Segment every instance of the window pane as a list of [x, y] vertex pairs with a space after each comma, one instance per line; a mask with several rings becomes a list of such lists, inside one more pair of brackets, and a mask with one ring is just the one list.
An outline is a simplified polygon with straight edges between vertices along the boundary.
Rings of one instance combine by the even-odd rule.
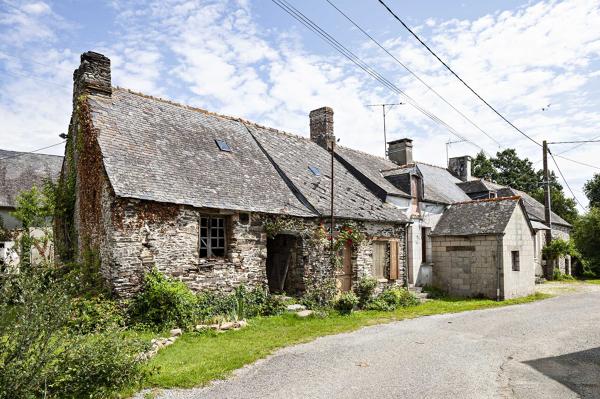
[[214, 256], [223, 257], [225, 254], [224, 248], [213, 248], [212, 251], [212, 255]]
[[373, 276], [378, 279], [385, 278], [386, 261], [387, 243], [382, 241], [374, 241], [372, 246], [373, 252]]
[[201, 217], [203, 218], [200, 219], [201, 223], [201, 227], [207, 227], [208, 225], [208, 218]]

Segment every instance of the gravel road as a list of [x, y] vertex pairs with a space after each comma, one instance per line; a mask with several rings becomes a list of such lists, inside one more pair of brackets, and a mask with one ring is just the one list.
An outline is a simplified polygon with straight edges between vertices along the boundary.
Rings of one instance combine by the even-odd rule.
[[433, 316], [364, 328], [356, 332], [320, 338], [313, 342], [283, 349], [269, 357], [237, 371], [232, 378], [202, 388], [183, 390], [165, 390], [156, 394], [156, 398], [182, 399], [193, 398], [493, 398], [600, 398], [600, 287], [587, 287], [563, 290], [567, 295], [529, 304], [455, 314]]

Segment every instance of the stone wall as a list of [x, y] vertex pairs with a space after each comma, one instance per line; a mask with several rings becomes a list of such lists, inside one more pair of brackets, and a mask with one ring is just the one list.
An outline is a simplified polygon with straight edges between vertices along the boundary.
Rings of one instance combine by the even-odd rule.
[[432, 236], [433, 256], [433, 285], [454, 296], [469, 297], [483, 296], [495, 299], [498, 286], [499, 253], [499, 237], [495, 235], [483, 235], [479, 236], [454, 237], [450, 236]]
[[[195, 291], [209, 290], [227, 292], [242, 284], [250, 287], [267, 285], [266, 261], [267, 257], [267, 234], [264, 221], [280, 218], [289, 221], [287, 229], [278, 233], [295, 235], [297, 239], [290, 273], [294, 294], [301, 294], [309, 284], [334, 275], [329, 258], [329, 245], [326, 240], [315, 238], [315, 233], [320, 227], [320, 222], [316, 220], [231, 211], [201, 209], [172, 204], [160, 204], [141, 200], [115, 198], [106, 181], [102, 195], [102, 235], [104, 239], [99, 242], [103, 274], [116, 294], [122, 297], [129, 297], [139, 290], [145, 273], [155, 267], [160, 271], [184, 282]], [[365, 235], [365, 240], [353, 248], [353, 284], [363, 277], [372, 275], [373, 266], [371, 242], [375, 239], [396, 239], [399, 244], [398, 253], [399, 275], [397, 280], [380, 281], [380, 288], [403, 283], [404, 273], [404, 225], [363, 222], [355, 224]], [[208, 259], [199, 257], [199, 218], [205, 215], [216, 215], [227, 218], [227, 248], [225, 257]], [[339, 228], [345, 223], [341, 220], [335, 229]]]
[[[502, 239], [503, 249], [503, 270], [504, 274], [503, 283], [503, 298], [507, 299], [529, 295], [534, 293], [535, 289], [535, 266], [533, 246], [533, 234], [529, 227], [526, 217], [521, 207], [517, 206], [505, 230], [505, 233]], [[519, 270], [515, 272], [512, 268], [511, 252], [518, 251], [519, 259]]]

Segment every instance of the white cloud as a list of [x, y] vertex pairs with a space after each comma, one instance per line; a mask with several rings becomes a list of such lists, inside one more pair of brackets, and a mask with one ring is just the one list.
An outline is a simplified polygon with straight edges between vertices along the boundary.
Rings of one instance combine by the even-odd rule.
[[[256, 9], [267, 5], [245, 1], [181, 0], [157, 1], [112, 1], [118, 28], [96, 48], [112, 58], [114, 84], [240, 117], [307, 135], [309, 110], [325, 105], [334, 107], [337, 134], [345, 145], [379, 154], [383, 153], [381, 110], [364, 106], [368, 104], [403, 100], [377, 84], [367, 75], [332, 51], [326, 54], [312, 52], [315, 36], [302, 36], [304, 27], [276, 28], [257, 24]], [[491, 103], [537, 140], [592, 137], [600, 119], [597, 79], [600, 61], [600, 11], [597, 1], [569, 0], [560, 2], [551, 0], [530, 4], [517, 9], [493, 13], [471, 20], [429, 18], [415, 28], [449, 64]], [[5, 33], [0, 40], [0, 61], [13, 75], [30, 75], [59, 84], [59, 89], [25, 78], [1, 79], [4, 96], [0, 97], [0, 117], [11, 131], [37, 129], [61, 132], [68, 124], [72, 70], [78, 65], [75, 51], [60, 44], [63, 26], [70, 26], [48, 3], [30, 2], [0, 14], [0, 29]], [[498, 118], [457, 81], [392, 19], [383, 27], [365, 26], [394, 54], [491, 135], [507, 146], [516, 147], [521, 155], [537, 160], [542, 152]], [[492, 142], [365, 39], [348, 43], [342, 17], [323, 26], [432, 112], [491, 153], [498, 149]], [[415, 156], [422, 161], [444, 165], [447, 140], [455, 137], [406, 104], [388, 113], [388, 138], [415, 137]], [[559, 161], [578, 189], [591, 172], [575, 164]], [[592, 164], [599, 154], [592, 146], [584, 146], [566, 154]], [[467, 142], [450, 145], [450, 155], [473, 154], [478, 150]], [[26, 48], [46, 65], [32, 64], [21, 57], [18, 48]], [[37, 142], [20, 135], [13, 148], [35, 147]], [[295, 4], [311, 18], [318, 14], [300, 2]], [[53, 94], [40, 101], [39, 89]], [[274, 6], [271, 12], [281, 13], [280, 18], [293, 21]], [[55, 139], [37, 137], [41, 145]], [[40, 110], [31, 117], [30, 108]], [[540, 110], [551, 102], [549, 111]], [[352, 15], [350, 6], [343, 7]], [[360, 24], [363, 19], [353, 15]]]

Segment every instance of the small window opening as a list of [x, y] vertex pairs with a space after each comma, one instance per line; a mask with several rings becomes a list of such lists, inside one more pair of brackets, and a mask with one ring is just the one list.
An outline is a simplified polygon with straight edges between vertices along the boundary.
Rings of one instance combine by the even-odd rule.
[[221, 217], [201, 217], [200, 222], [200, 258], [221, 257], [225, 256], [225, 219]]
[[220, 150], [226, 152], [232, 152], [232, 150], [230, 146], [225, 141], [220, 139], [216, 139], [215, 141]]
[[515, 271], [520, 271], [520, 264], [519, 251], [512, 251], [511, 254], [512, 266], [512, 270]]
[[317, 167], [313, 166], [309, 166], [308, 169], [316, 176], [320, 176], [321, 174], [320, 169]]

